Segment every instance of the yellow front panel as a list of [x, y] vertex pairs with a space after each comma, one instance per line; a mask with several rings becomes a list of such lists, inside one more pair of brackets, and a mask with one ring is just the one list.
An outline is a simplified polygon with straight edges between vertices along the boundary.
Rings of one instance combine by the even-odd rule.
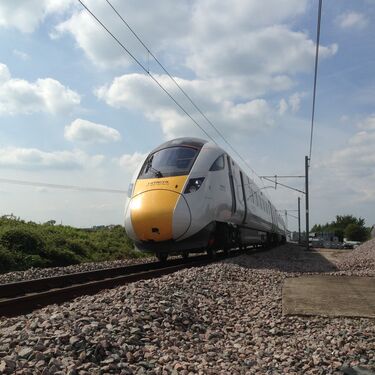
[[175, 176], [173, 177], [169, 177], [149, 179], [141, 179], [137, 180], [134, 189], [133, 196], [146, 191], [151, 190], [159, 189], [168, 190], [174, 191], [178, 193], [181, 193], [183, 187], [186, 181], [187, 176]]
[[177, 176], [177, 177], [137, 180], [132, 200], [130, 204], [132, 225], [139, 240], [144, 241], [152, 240], [157, 241], [165, 241], [173, 238], [173, 213], [183, 187], [188, 176]]

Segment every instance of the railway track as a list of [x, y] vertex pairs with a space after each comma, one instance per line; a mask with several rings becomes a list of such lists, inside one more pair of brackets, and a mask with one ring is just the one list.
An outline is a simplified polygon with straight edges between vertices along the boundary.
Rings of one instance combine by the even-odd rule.
[[222, 253], [218, 253], [215, 258], [210, 258], [206, 255], [196, 256], [184, 260], [180, 259], [173, 259], [165, 263], [155, 262], [122, 267], [110, 268], [76, 273], [52, 277], [5, 284], [0, 284], [0, 316], [7, 316], [9, 317], [27, 313], [47, 305], [57, 303], [61, 303], [82, 295], [94, 294], [103, 289], [111, 288], [128, 283], [140, 280], [149, 279], [172, 273], [185, 268], [198, 267], [229, 257], [233, 257], [241, 254], [245, 252], [254, 253], [266, 250], [262, 248], [253, 248], [249, 250], [236, 250], [232, 251], [226, 256]]

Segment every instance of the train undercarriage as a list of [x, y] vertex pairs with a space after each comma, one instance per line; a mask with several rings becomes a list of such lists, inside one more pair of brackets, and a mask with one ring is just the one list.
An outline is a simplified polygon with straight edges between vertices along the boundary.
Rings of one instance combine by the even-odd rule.
[[280, 245], [286, 242], [286, 237], [274, 232], [270, 232], [249, 228], [221, 222], [213, 222], [204, 228], [199, 232], [193, 236], [181, 241], [170, 240], [161, 242], [151, 241], [136, 243], [136, 247], [141, 251], [154, 253], [160, 262], [165, 262], [170, 255], [180, 255], [184, 258], [188, 258], [190, 253], [202, 253], [206, 252], [210, 257], [215, 257], [216, 253], [221, 251], [227, 254], [233, 249], [245, 249], [250, 246], [256, 246], [268, 248]]

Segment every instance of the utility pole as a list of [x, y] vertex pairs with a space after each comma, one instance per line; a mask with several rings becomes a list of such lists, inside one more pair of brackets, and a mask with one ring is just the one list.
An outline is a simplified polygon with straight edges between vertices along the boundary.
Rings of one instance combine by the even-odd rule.
[[298, 197], [298, 244], [302, 243], [301, 242], [301, 225], [300, 208], [300, 203], [301, 199], [302, 198]]
[[308, 156], [305, 156], [305, 195], [306, 201], [305, 205], [306, 211], [306, 250], [309, 250], [309, 184], [308, 177], [309, 160]]
[[[268, 181], [275, 184], [275, 189], [279, 184], [279, 186], [301, 193], [305, 195], [306, 202], [305, 206], [306, 210], [306, 249], [309, 250], [309, 175], [308, 177], [309, 162], [310, 160], [308, 156], [305, 156], [305, 175], [271, 175], [259, 176], [260, 178]], [[277, 180], [281, 178], [305, 178], [305, 191], [300, 190], [288, 185], [278, 182], [280, 181]], [[301, 198], [298, 198], [298, 215], [299, 237], [299, 243], [301, 243], [300, 214], [300, 202]]]
[[287, 212], [289, 211], [285, 210], [285, 222], [287, 233], [288, 231], [288, 213]]

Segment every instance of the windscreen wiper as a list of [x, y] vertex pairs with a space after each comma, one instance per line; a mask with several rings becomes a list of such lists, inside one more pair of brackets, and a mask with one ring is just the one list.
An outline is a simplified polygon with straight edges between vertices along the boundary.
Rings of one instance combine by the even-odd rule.
[[163, 174], [161, 173], [162, 172], [156, 169], [151, 166], [149, 166], [149, 171], [150, 169], [153, 173], [154, 171], [155, 176], [158, 178], [164, 177], [163, 176]]

